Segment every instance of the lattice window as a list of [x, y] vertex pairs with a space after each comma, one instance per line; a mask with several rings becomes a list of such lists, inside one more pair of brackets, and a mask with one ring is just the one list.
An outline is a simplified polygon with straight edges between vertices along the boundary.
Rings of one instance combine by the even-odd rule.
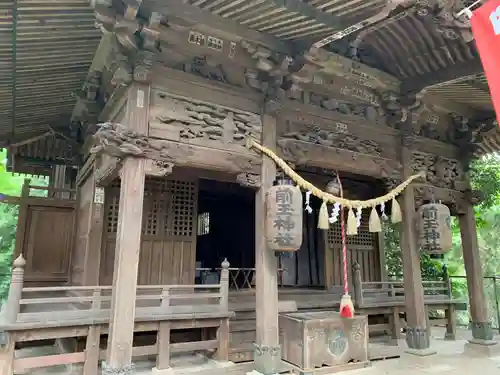
[[[367, 211], [363, 213], [360, 227], [358, 229], [358, 234], [354, 236], [347, 236], [347, 244], [353, 245], [357, 245], [375, 247], [376, 245], [376, 233], [369, 232], [369, 214], [371, 214]], [[340, 222], [336, 222], [338, 223], [333, 224], [328, 231], [328, 242], [330, 245], [342, 243], [341, 238], [341, 229]], [[347, 217], [347, 211], [345, 211], [345, 217]]]
[[119, 201], [119, 197], [117, 196], [111, 196], [106, 200], [107, 224], [107, 233], [117, 233], [118, 221]]
[[173, 216], [171, 221], [171, 225], [169, 233], [174, 236], [189, 237], [193, 236], [193, 217], [195, 209], [196, 189], [196, 184], [192, 181], [180, 181], [174, 180], [169, 182], [170, 191], [172, 192], [172, 198], [171, 211]]
[[157, 235], [158, 229], [158, 218], [159, 220], [158, 214], [161, 210], [159, 206], [160, 202], [156, 201], [152, 201], [149, 205], [145, 205], [144, 208], [143, 226], [142, 230], [143, 234], [150, 235]]
[[204, 212], [198, 215], [197, 226], [197, 235], [199, 236], [209, 234], [210, 230], [210, 217], [209, 212]]
[[[170, 180], [147, 177], [145, 183], [142, 233], [146, 235], [191, 237], [194, 231], [193, 226], [193, 220], [195, 209], [197, 191], [195, 182], [191, 181], [186, 181]], [[107, 233], [117, 233], [119, 198], [119, 191], [115, 189], [114, 192], [115, 196], [109, 197], [107, 212]], [[118, 179], [112, 186], [119, 187], [120, 183]]]

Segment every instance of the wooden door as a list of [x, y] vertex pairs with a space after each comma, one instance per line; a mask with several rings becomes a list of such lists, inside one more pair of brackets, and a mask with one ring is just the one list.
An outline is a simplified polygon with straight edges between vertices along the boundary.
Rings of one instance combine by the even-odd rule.
[[[358, 235], [352, 236], [347, 236], [348, 279], [350, 286], [352, 281], [352, 267], [355, 262], [359, 263], [361, 268], [362, 281], [381, 281], [379, 245], [377, 233], [371, 233], [368, 228], [369, 216], [369, 212], [364, 212], [360, 227], [358, 229]], [[326, 239], [327, 243], [325, 262], [331, 269], [324, 273], [329, 274], [328, 278], [335, 285], [343, 285], [343, 271], [341, 231], [339, 221], [331, 226], [327, 233]]]
[[23, 238], [23, 244], [22, 251], [26, 260], [25, 277], [26, 282], [33, 283], [38, 285], [57, 284], [67, 283], [69, 276], [70, 257], [73, 237], [74, 219], [74, 209], [70, 207], [44, 206], [42, 201], [40, 205], [29, 205], [27, 209], [26, 223], [24, 227], [26, 228]]

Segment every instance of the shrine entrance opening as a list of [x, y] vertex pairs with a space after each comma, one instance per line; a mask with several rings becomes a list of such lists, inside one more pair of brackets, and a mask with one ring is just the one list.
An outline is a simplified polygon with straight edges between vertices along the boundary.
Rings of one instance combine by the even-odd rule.
[[218, 283], [218, 269], [225, 258], [230, 262], [231, 272], [231, 288], [236, 289], [242, 289], [251, 287], [255, 262], [255, 237], [254, 233], [255, 201], [255, 191], [235, 183], [223, 182], [201, 179], [199, 185], [197, 236], [196, 261], [197, 272], [196, 277], [198, 283]]

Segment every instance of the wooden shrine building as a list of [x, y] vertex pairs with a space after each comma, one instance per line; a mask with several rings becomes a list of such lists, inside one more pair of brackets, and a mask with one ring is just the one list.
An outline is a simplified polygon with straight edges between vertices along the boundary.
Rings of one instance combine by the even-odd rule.
[[[3, 42], [0, 46], [0, 147], [8, 148], [8, 166], [12, 172], [51, 176], [48, 188], [25, 184], [21, 198], [4, 197], [4, 202], [20, 205], [13, 278], [0, 329], [0, 373], [4, 375], [52, 365], [84, 363], [84, 375], [96, 374], [98, 363], [104, 374], [130, 374], [136, 357], [157, 356], [156, 373], [170, 372], [170, 355], [179, 352], [213, 351], [218, 361], [253, 362], [245, 368], [267, 375], [282, 371], [282, 358], [292, 358], [299, 345], [280, 321], [286, 312], [338, 311], [343, 279], [340, 224], [334, 223], [328, 231], [317, 230], [317, 215], [304, 215], [302, 247], [290, 256], [268, 250], [265, 239], [265, 199], [267, 190], [283, 176], [273, 161], [245, 145], [250, 136], [285, 160], [302, 176], [322, 189], [339, 173], [347, 198], [364, 200], [380, 196], [415, 173], [426, 171], [426, 179], [414, 181], [402, 194], [401, 253], [404, 265], [404, 281], [388, 280], [382, 236], [369, 231], [364, 217], [358, 234], [348, 238], [349, 287], [357, 312], [367, 317], [369, 334], [382, 329], [397, 339], [401, 334], [400, 313], [406, 313], [406, 343], [414, 354], [430, 353], [428, 309], [446, 310], [447, 338], [454, 339], [456, 305], [446, 280], [436, 281], [437, 287], [421, 280], [414, 212], [425, 202], [442, 201], [459, 220], [468, 286], [473, 339], [467, 346], [486, 351], [495, 346], [484, 293], [473, 206], [479, 199], [469, 184], [467, 171], [472, 159], [500, 150], [500, 136], [486, 82], [467, 19], [454, 16], [465, 3], [457, 0], [333, 0], [159, 0], [70, 0], [33, 1], [13, 0], [12, 11], [1, 12]], [[67, 353], [33, 359], [13, 357], [20, 344], [49, 339], [59, 340]], [[345, 362], [367, 363], [366, 355], [352, 354]], [[318, 48], [313, 43], [341, 31], [330, 43]], [[366, 330], [352, 326], [353, 338], [367, 336]], [[311, 208], [317, 213], [321, 202], [311, 200]], [[348, 27], [369, 19], [364, 27]]]

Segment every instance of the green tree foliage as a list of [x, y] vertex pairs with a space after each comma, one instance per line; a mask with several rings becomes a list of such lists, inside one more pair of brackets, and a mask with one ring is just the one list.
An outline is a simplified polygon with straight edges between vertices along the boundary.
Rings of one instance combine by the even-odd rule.
[[[12, 254], [15, 244], [15, 239], [18, 211], [18, 205], [13, 205], [0, 203], [0, 301], [5, 297], [10, 279], [10, 268]], [[14, 196], [19, 196], [21, 192], [23, 177], [15, 176], [6, 171], [6, 153], [3, 149], [0, 153], [0, 194]]]
[[[23, 183], [26, 176], [16, 175], [6, 171], [6, 151], [0, 148], [0, 303], [6, 296], [10, 280], [11, 270], [12, 256], [15, 245], [15, 241], [18, 215], [20, 208], [16, 205], [1, 203], [1, 195], [14, 196], [20, 196]], [[45, 186], [47, 185], [47, 181], [40, 179], [36, 179], [35, 184]]]

